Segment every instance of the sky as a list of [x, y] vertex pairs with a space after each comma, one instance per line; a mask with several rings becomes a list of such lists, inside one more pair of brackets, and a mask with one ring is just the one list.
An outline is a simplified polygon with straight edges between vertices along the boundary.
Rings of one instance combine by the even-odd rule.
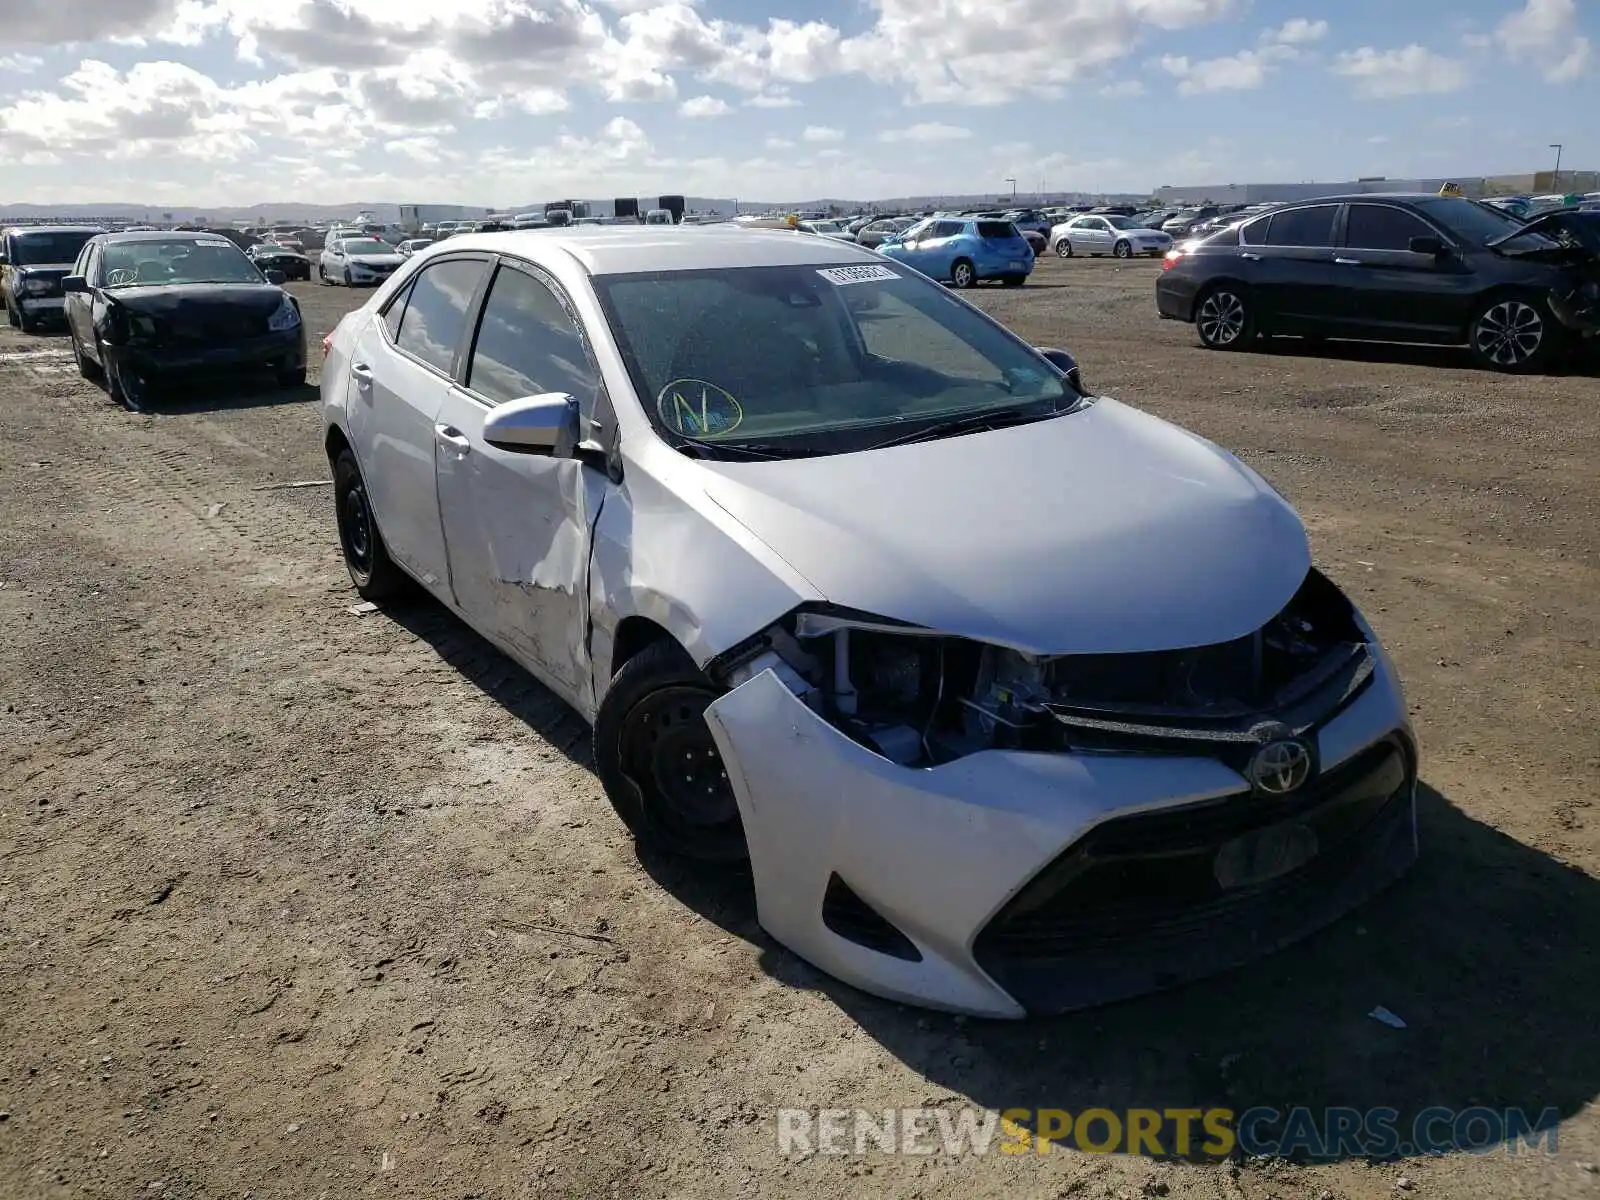
[[0, 202], [234, 205], [368, 201], [510, 205], [549, 197], [682, 194], [761, 200], [855, 198], [1038, 190], [1146, 191], [1160, 185], [1478, 174], [1549, 169], [1561, 142], [1563, 167], [1600, 169], [1600, 0], [814, 0], [805, 6], [768, 0], [7, 0], [0, 4]]

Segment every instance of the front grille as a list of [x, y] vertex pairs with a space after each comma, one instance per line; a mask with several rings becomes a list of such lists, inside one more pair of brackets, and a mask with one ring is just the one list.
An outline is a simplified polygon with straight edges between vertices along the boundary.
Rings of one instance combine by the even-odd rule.
[[173, 342], [187, 344], [217, 344], [260, 336], [267, 332], [266, 318], [262, 314], [247, 312], [221, 312], [200, 317], [176, 318], [165, 331]]
[[[1395, 739], [1378, 744], [1288, 797], [1275, 799], [1244, 793], [1177, 809], [1117, 818], [1091, 830], [1030, 882], [983, 929], [973, 947], [979, 962], [992, 971], [1003, 971], [1006, 962], [1053, 958], [1218, 932], [1243, 910], [1294, 907], [1299, 896], [1334, 886], [1360, 864], [1371, 842], [1408, 813], [1414, 767], [1408, 747]], [[1315, 852], [1300, 865], [1262, 883], [1225, 887], [1218, 856], [1250, 834], [1306, 845], [1308, 832], [1315, 837]]]

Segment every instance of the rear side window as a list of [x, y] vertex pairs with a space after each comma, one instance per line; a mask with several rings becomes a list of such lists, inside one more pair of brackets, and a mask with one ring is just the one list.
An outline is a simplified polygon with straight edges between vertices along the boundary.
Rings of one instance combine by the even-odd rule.
[[1019, 236], [1016, 229], [1010, 221], [979, 221], [976, 226], [979, 237], [986, 239], [1009, 240]]
[[1274, 246], [1313, 247], [1331, 247], [1334, 222], [1338, 209], [1338, 205], [1318, 205], [1276, 213], [1270, 218], [1267, 244]]
[[1349, 210], [1344, 244], [1350, 248], [1407, 251], [1412, 237], [1438, 237], [1433, 229], [1419, 218], [1403, 209], [1373, 204], [1353, 204]]
[[466, 328], [468, 308], [486, 267], [482, 260], [456, 259], [432, 264], [422, 270], [411, 287], [396, 339], [399, 347], [442, 372], [450, 373], [456, 349]]
[[1250, 245], [1266, 245], [1271, 218], [1264, 217], [1244, 224], [1239, 229], [1239, 240], [1241, 244]]

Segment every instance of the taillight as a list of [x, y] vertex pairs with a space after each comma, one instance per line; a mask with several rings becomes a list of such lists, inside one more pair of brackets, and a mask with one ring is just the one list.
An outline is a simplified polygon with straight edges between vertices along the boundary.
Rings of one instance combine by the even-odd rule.
[[325, 358], [331, 351], [331, 345], [334, 333], [330, 332], [322, 339], [322, 351]]
[[1182, 251], [1177, 249], [1171, 249], [1164, 255], [1163, 266], [1164, 271], [1172, 269], [1184, 255]]

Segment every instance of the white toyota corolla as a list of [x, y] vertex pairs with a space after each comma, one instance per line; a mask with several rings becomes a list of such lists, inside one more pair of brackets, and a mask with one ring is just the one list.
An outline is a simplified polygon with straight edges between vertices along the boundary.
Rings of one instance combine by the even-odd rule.
[[592, 227], [461, 237], [410, 260], [328, 338], [320, 396], [344, 556], [361, 595], [378, 600], [420, 585], [592, 721], [598, 774], [616, 810], [641, 842], [707, 861], [750, 864], [760, 922], [775, 938], [826, 971], [885, 997], [992, 1017], [1066, 1010], [1170, 985], [1256, 956], [1328, 924], [1414, 862], [1416, 751], [1397, 677], [1373, 633], [1346, 597], [1313, 567], [1302, 522], [1259, 475], [1210, 442], [1085, 388], [1068, 354], [1035, 349], [940, 285], [860, 247], [792, 232], [713, 227]]

